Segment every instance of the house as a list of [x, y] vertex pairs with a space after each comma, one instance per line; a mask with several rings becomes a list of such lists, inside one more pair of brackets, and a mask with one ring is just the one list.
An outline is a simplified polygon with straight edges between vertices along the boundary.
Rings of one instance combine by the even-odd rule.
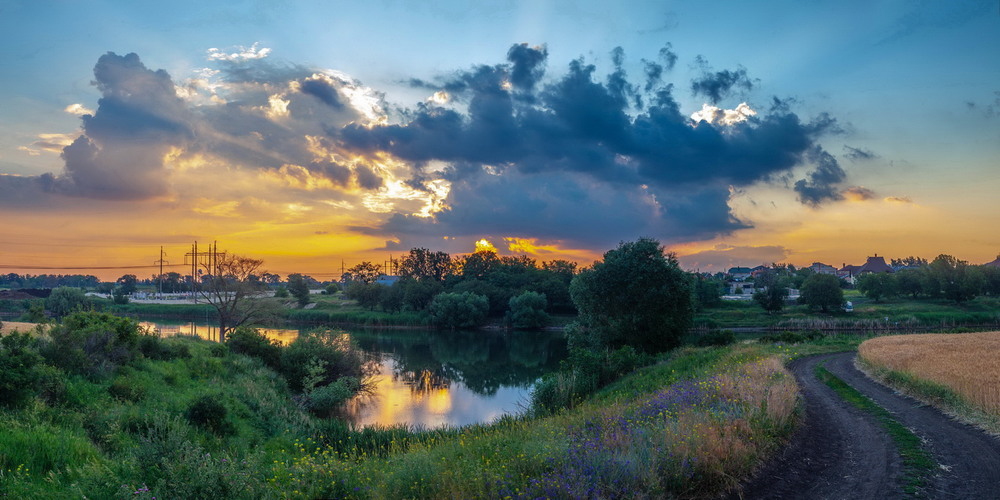
[[755, 278], [761, 274], [765, 272], [770, 269], [768, 266], [760, 265], [751, 269], [751, 276]]
[[885, 262], [884, 257], [880, 257], [876, 253], [874, 257], [868, 257], [866, 263], [859, 268], [856, 274], [858, 275], [866, 273], [878, 273], [883, 272], [890, 273], [894, 272], [892, 267], [891, 267]]
[[837, 272], [837, 277], [846, 280], [851, 283], [855, 282], [854, 281], [854, 277], [859, 273], [861, 266], [852, 265], [848, 265], [844, 264]]
[[807, 268], [817, 274], [821, 274], [838, 275], [838, 270], [834, 267], [826, 264], [815, 262]]
[[745, 267], [732, 267], [726, 273], [731, 280], [738, 281], [742, 281], [748, 278], [752, 275], [752, 269]]

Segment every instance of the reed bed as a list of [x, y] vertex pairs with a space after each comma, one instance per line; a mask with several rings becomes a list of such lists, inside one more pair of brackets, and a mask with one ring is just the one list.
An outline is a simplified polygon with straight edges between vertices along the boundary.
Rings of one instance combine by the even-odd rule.
[[[862, 361], [885, 378], [890, 378], [918, 391], [920, 396], [932, 399], [947, 406], [959, 405], [964, 401], [994, 416], [1000, 416], [1000, 331], [959, 334], [920, 334], [880, 337], [867, 340], [859, 346], [858, 353]], [[949, 390], [954, 392], [962, 402], [948, 394]]]

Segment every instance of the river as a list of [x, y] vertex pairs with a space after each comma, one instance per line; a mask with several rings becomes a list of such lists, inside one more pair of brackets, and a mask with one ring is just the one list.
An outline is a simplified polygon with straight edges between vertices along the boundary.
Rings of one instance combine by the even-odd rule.
[[[374, 396], [349, 401], [342, 416], [356, 426], [405, 424], [417, 428], [436, 428], [490, 422], [503, 415], [518, 413], [529, 404], [531, 388], [543, 374], [556, 369], [567, 354], [564, 336], [560, 333], [538, 332], [496, 332], [490, 331], [444, 332], [417, 330], [372, 330], [346, 329], [353, 342], [378, 364]], [[185, 334], [218, 341], [218, 326], [195, 322], [174, 322], [158, 319], [142, 322], [144, 326], [157, 329], [162, 336]], [[294, 340], [302, 330], [290, 327], [262, 329], [266, 335], [285, 344]]]

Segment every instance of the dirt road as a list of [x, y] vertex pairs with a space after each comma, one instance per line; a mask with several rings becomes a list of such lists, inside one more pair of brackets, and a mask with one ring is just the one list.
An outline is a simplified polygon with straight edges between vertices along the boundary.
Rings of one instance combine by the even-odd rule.
[[891, 390], [869, 379], [853, 366], [854, 352], [804, 358], [793, 362], [790, 367], [799, 382], [805, 405], [805, 422], [784, 452], [761, 471], [736, 498], [882, 499], [887, 498], [903, 498], [901, 460], [894, 444], [873, 417], [841, 399], [814, 375], [814, 367], [821, 362], [831, 372], [893, 414], [894, 418], [923, 439], [928, 451], [939, 465], [920, 497], [976, 499], [1000, 498], [1000, 441], [971, 426], [957, 422], [933, 408], [896, 394]]

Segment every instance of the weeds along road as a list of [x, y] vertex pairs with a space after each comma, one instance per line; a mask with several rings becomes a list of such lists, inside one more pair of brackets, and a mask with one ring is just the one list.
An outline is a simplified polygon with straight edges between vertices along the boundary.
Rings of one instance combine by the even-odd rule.
[[756, 499], [762, 498], [865, 499], [904, 498], [902, 461], [894, 443], [874, 417], [842, 399], [816, 376], [815, 367], [820, 363], [833, 374], [890, 412], [897, 421], [919, 436], [937, 464], [919, 497], [974, 499], [1000, 498], [1000, 441], [971, 426], [957, 422], [933, 408], [907, 397], [899, 396], [892, 390], [868, 378], [854, 367], [854, 352], [809, 357], [796, 360], [789, 366], [799, 383], [804, 401], [805, 414], [803, 424], [787, 448], [746, 485], [742, 493], [732, 498]]

